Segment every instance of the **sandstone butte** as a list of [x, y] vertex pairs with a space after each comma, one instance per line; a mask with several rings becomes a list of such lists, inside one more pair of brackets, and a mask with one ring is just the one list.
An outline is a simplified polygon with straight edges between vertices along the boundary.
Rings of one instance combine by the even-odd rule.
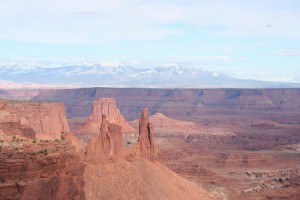
[[[191, 199], [213, 199], [208, 193], [195, 184], [177, 175], [159, 162], [159, 155], [154, 145], [154, 129], [149, 121], [148, 110], [143, 108], [140, 119], [138, 142], [125, 150], [122, 145], [122, 127], [118, 124], [109, 121], [105, 114], [101, 115], [101, 121], [99, 125], [98, 134], [88, 142], [85, 152], [77, 151], [74, 145], [74, 139], [70, 133], [61, 135], [60, 131], [68, 131], [68, 125], [63, 104], [34, 103], [28, 102], [0, 102], [0, 115], [5, 115], [17, 123], [4, 129], [0, 128], [0, 199], [41, 199], [45, 200], [60, 199], [90, 200], [103, 199], [108, 200], [121, 199], [144, 200], [157, 199]], [[25, 136], [27, 134], [9, 135], [9, 128], [19, 128], [25, 125], [36, 133], [38, 139]], [[45, 140], [43, 134], [52, 139]], [[55, 123], [50, 129], [50, 123]]]
[[124, 117], [121, 113], [119, 109], [117, 108], [115, 99], [113, 98], [101, 98], [93, 102], [92, 111], [92, 112], [88, 118], [85, 122], [83, 126], [78, 132], [85, 133], [91, 134], [89, 133], [97, 134], [99, 130], [101, 122], [102, 122], [102, 115], [105, 114], [106, 118], [112, 123], [118, 124], [122, 127], [123, 133], [134, 133], [135, 131], [133, 127], [127, 122], [126, 122]]

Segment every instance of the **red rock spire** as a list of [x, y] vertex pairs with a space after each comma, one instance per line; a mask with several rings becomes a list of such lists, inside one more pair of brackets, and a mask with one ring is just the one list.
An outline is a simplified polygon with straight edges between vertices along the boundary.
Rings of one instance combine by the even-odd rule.
[[140, 149], [141, 155], [142, 157], [150, 159], [154, 159], [154, 142], [153, 140], [154, 130], [152, 126], [149, 122], [148, 110], [149, 109], [145, 108], [141, 111], [141, 116], [139, 122], [139, 137], [138, 141]]

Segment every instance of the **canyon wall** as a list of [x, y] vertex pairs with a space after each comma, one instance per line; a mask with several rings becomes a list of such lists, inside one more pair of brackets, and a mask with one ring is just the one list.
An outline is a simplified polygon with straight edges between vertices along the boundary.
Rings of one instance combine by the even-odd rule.
[[68, 117], [87, 117], [92, 111], [92, 107], [93, 101], [104, 97], [115, 98], [118, 107], [127, 120], [137, 119], [142, 108], [147, 107], [151, 111], [149, 114], [161, 113], [170, 117], [181, 119], [186, 119], [187, 117], [196, 116], [203, 114], [230, 114], [250, 112], [257, 113], [261, 113], [271, 111], [283, 111], [300, 112], [300, 89], [150, 89], [128, 88], [82, 88], [84, 89], [39, 90], [38, 94], [31, 98], [33, 101], [41, 101], [64, 102], [66, 105]]
[[66, 134], [70, 132], [69, 127], [66, 116], [66, 111], [65, 107], [63, 103], [38, 103], [18, 101], [8, 101], [5, 110], [5, 112], [10, 114], [14, 120], [14, 121], [25, 127], [30, 128], [35, 132], [37, 138], [52, 139], [60, 139], [62, 134]]

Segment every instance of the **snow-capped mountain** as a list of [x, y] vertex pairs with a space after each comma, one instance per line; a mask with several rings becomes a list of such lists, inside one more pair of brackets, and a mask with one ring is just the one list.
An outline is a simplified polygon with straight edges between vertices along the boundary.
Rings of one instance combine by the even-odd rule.
[[[202, 69], [185, 67], [175, 64], [160, 66], [153, 68], [146, 68], [134, 67], [124, 64], [108, 65], [100, 64], [78, 65], [65, 66], [52, 68], [50, 67], [34, 65], [27, 65], [1, 64], [0, 69], [0, 80], [13, 82], [17, 84], [23, 84], [25, 88], [27, 83], [33, 84], [46, 85], [61, 87], [145, 87], [168, 88], [222, 88], [235, 87], [245, 88], [268, 87], [299, 87], [299, 84], [278, 83], [238, 79], [232, 78], [224, 74], [215, 72], [210, 72]], [[1, 88], [5, 88], [4, 84], [2, 84]]]

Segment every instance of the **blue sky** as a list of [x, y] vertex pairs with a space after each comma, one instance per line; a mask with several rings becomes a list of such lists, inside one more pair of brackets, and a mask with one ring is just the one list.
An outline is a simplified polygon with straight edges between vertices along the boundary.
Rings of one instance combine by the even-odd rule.
[[199, 0], [167, 0], [163, 1], [155, 0], [151, 1], [137, 0], [0, 0], [0, 58], [2, 62], [57, 64], [79, 64], [84, 62], [93, 63], [113, 63], [120, 62], [139, 67], [154, 67], [165, 64], [176, 63], [188, 67], [197, 67], [224, 73], [239, 78], [289, 82], [300, 82], [300, 0], [213, 0], [209, 1]]

